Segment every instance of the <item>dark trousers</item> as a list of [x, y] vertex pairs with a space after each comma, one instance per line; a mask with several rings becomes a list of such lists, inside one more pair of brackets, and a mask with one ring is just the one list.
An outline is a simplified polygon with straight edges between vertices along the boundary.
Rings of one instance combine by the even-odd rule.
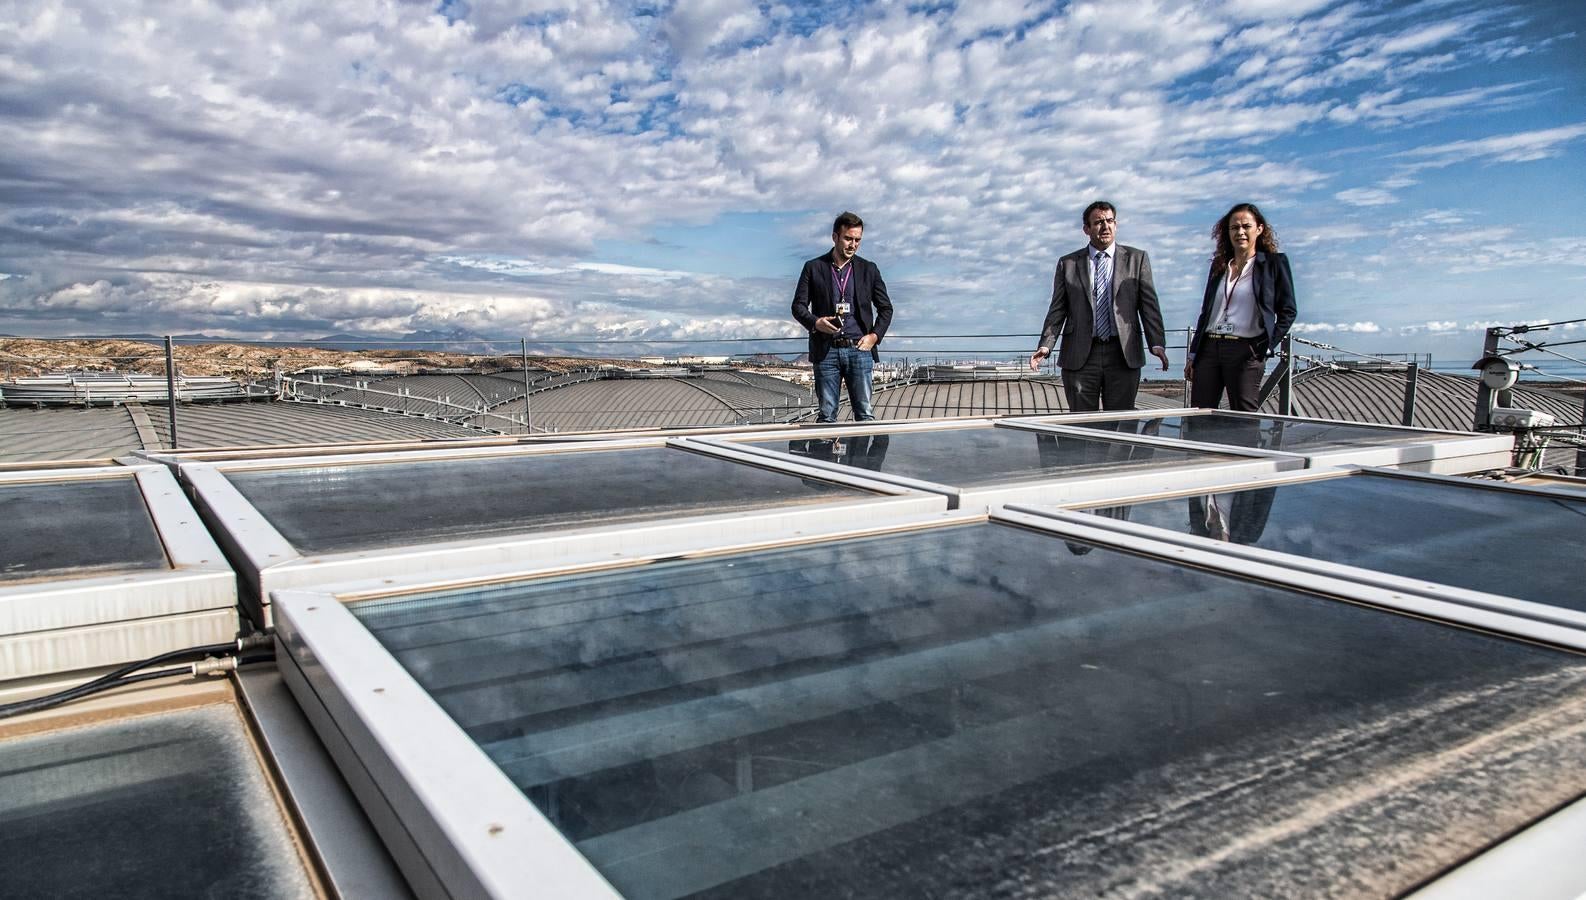
[[1094, 341], [1085, 364], [1080, 369], [1063, 369], [1062, 382], [1069, 411], [1125, 410], [1134, 409], [1142, 370], [1129, 366], [1124, 358], [1119, 340], [1115, 338], [1105, 341]]
[[1226, 389], [1229, 409], [1239, 411], [1257, 411], [1259, 407], [1259, 392], [1265, 365], [1265, 339], [1217, 339], [1206, 336], [1201, 340], [1194, 366], [1194, 377], [1191, 389], [1191, 405], [1200, 408], [1217, 408]]

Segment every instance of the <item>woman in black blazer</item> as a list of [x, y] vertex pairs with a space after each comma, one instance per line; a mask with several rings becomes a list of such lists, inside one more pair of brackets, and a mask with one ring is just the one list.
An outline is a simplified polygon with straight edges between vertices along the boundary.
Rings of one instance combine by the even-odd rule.
[[1292, 275], [1287, 255], [1277, 252], [1277, 237], [1255, 204], [1241, 203], [1229, 210], [1213, 227], [1214, 252], [1197, 327], [1190, 341], [1184, 377], [1191, 382], [1191, 402], [1195, 407], [1217, 408], [1225, 390], [1231, 410], [1257, 411], [1260, 386], [1266, 359], [1277, 353], [1297, 314]]

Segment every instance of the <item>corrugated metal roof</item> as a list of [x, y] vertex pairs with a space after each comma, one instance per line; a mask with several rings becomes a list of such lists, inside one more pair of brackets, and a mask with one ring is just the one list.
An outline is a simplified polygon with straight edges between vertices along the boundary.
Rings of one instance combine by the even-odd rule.
[[[484, 435], [483, 430], [417, 417], [393, 415], [355, 408], [305, 403], [256, 402], [179, 405], [177, 432], [181, 447], [261, 446], [391, 440], [430, 440]], [[168, 446], [169, 425], [167, 407], [131, 405], [109, 408], [0, 408], [0, 463], [8, 463], [117, 457], [139, 449], [156, 449]]]
[[[809, 409], [805, 404], [789, 404], [789, 396], [729, 380], [710, 380], [699, 378], [601, 380], [570, 385], [533, 394], [531, 408], [534, 429], [563, 431], [746, 424], [789, 420]], [[499, 415], [523, 415], [522, 403], [511, 403], [492, 411]]]
[[[394, 415], [356, 408], [306, 403], [264, 403], [179, 406], [177, 428], [179, 443], [182, 448], [249, 446], [391, 440], [427, 440], [486, 435], [481, 430], [419, 417]], [[161, 442], [168, 440], [168, 424], [163, 415], [150, 416]]]
[[24, 462], [114, 457], [142, 447], [132, 415], [126, 407], [93, 407], [14, 408], [0, 408], [0, 462]]
[[[1401, 367], [1365, 368], [1333, 368], [1317, 366], [1295, 373], [1294, 408], [1295, 415], [1401, 425], [1409, 370]], [[1422, 369], [1418, 374], [1413, 420], [1409, 424], [1419, 427], [1468, 431], [1472, 428], [1477, 399], [1477, 381], [1474, 377], [1445, 374]], [[1514, 389], [1516, 405], [1551, 413], [1562, 423], [1581, 422], [1581, 401], [1567, 395], [1523, 385]], [[1278, 398], [1275, 392], [1262, 409], [1271, 412], [1277, 411]]]

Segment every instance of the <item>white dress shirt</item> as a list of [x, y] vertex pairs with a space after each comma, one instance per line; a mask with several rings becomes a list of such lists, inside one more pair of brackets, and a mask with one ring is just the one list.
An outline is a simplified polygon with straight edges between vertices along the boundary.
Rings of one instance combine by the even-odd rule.
[[1254, 255], [1236, 275], [1230, 291], [1229, 278], [1226, 269], [1218, 285], [1213, 316], [1208, 324], [1208, 332], [1247, 338], [1255, 338], [1265, 333], [1254, 291]]

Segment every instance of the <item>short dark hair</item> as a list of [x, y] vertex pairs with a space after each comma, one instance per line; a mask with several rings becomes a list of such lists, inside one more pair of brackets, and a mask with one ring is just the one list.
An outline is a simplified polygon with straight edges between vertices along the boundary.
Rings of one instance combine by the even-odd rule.
[[849, 211], [844, 211], [836, 217], [833, 227], [833, 234], [839, 234], [844, 231], [851, 228], [858, 227], [862, 229], [864, 224], [862, 219], [854, 213]]
[[1082, 227], [1089, 227], [1089, 220], [1090, 216], [1094, 211], [1101, 210], [1112, 213], [1116, 218], [1116, 209], [1110, 202], [1103, 200], [1095, 200], [1087, 206], [1082, 214]]

